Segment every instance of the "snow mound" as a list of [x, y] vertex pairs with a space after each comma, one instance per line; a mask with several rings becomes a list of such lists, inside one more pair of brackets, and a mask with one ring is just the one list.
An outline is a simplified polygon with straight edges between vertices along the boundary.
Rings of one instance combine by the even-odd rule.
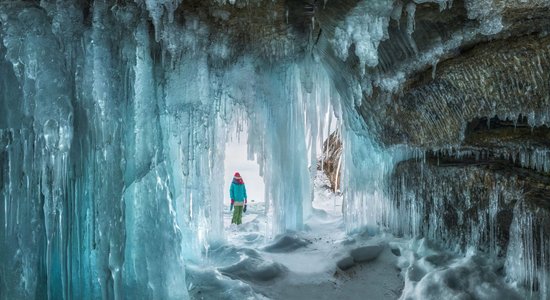
[[218, 272], [212, 269], [205, 268], [188, 264], [186, 267], [186, 278], [189, 283], [188, 290], [191, 299], [217, 299], [221, 300], [244, 299], [265, 299], [262, 295], [257, 295], [249, 285], [237, 280], [228, 279], [224, 277]]
[[347, 256], [341, 259], [337, 262], [337, 266], [342, 270], [346, 270], [354, 266], [356, 264], [351, 256]]
[[290, 252], [306, 246], [312, 242], [305, 239], [301, 238], [294, 234], [285, 234], [276, 238], [275, 242], [263, 248], [264, 251], [269, 252], [275, 253]]
[[253, 220], [244, 223], [238, 226], [239, 231], [242, 232], [258, 232], [262, 230], [262, 225], [266, 222], [265, 217], [261, 216], [256, 216]]
[[210, 262], [219, 265], [225, 266], [236, 263], [236, 262], [240, 261], [243, 256], [255, 255], [256, 251], [248, 248], [240, 248], [233, 245], [220, 245], [219, 247], [213, 248], [210, 250], [208, 255]]
[[384, 249], [385, 245], [369, 245], [367, 246], [360, 247], [352, 250], [350, 252], [351, 257], [353, 257], [354, 261], [358, 263], [371, 261], [377, 258], [382, 251]]
[[312, 216], [314, 216], [320, 218], [327, 218], [328, 214], [326, 210], [322, 209], [318, 209], [313, 207], [311, 208]]
[[[414, 280], [416, 276], [407, 276], [411, 283], [403, 292], [402, 299], [488, 299], [522, 299], [517, 293], [505, 285], [502, 278], [478, 263], [471, 256], [458, 261], [451, 266], [436, 269], [427, 273], [418, 283], [414, 284]], [[424, 272], [417, 271], [417, 276]]]
[[253, 233], [244, 234], [242, 237], [245, 243], [249, 244], [253, 244], [258, 243], [258, 242], [263, 240], [264, 238], [264, 236], [258, 233], [251, 232]]
[[385, 248], [385, 244], [377, 244], [371, 245], [362, 246], [352, 249], [349, 253], [349, 255], [344, 257], [337, 261], [337, 266], [342, 270], [346, 270], [354, 266], [358, 263], [365, 263], [376, 259], [382, 252]]
[[399, 267], [401, 268], [405, 281], [405, 285], [400, 299], [412, 300], [417, 299], [427, 300], [436, 299], [508, 299], [513, 300], [522, 298], [517, 292], [508, 286], [501, 275], [502, 263], [475, 253], [470, 253], [464, 257], [445, 252], [433, 246], [425, 239], [411, 240], [407, 245], [400, 247]]
[[218, 268], [220, 273], [233, 279], [238, 279], [250, 282], [264, 282], [272, 280], [282, 276], [287, 273], [287, 268], [279, 263], [264, 259], [263, 257], [253, 250], [249, 249], [246, 253], [242, 253], [241, 260], [236, 263], [226, 267]]

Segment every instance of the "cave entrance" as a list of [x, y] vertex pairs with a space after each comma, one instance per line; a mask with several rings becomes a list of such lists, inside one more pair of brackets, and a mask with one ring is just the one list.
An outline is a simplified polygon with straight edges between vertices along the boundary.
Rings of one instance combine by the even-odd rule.
[[[248, 198], [247, 213], [243, 213], [243, 226], [256, 226], [254, 229], [267, 232], [268, 223], [266, 217], [267, 209], [266, 207], [265, 184], [264, 178], [261, 174], [257, 156], [248, 152], [248, 130], [242, 128], [231, 130], [228, 135], [225, 147], [225, 152], [223, 186], [223, 206], [224, 228], [227, 233], [234, 229], [231, 225], [231, 221], [233, 213], [230, 209], [230, 201], [229, 190], [235, 172], [239, 172], [245, 183]], [[231, 235], [229, 237], [231, 241]]]
[[[224, 145], [224, 173], [214, 175], [223, 179], [223, 187], [214, 187], [222, 192], [215, 200], [222, 210], [224, 235], [229, 243], [233, 244], [231, 237], [234, 230], [253, 232], [268, 240], [289, 231], [298, 232], [308, 228], [306, 222], [311, 215], [316, 212], [312, 203], [316, 198], [317, 174], [322, 175], [327, 164], [321, 157], [325, 155], [330, 156], [329, 162], [333, 172], [337, 169], [339, 160], [332, 157], [334, 150], [326, 151], [323, 146], [328, 137], [340, 126], [340, 121], [337, 117], [339, 109], [333, 107], [333, 102], [338, 103], [338, 95], [328, 75], [321, 66], [312, 66], [303, 71], [304, 66], [292, 66], [280, 69], [278, 73], [268, 70], [258, 73], [257, 69], [247, 69], [251, 74], [239, 70], [239, 75], [229, 76], [240, 80], [230, 82], [232, 87], [223, 91], [229, 103], [236, 106], [231, 108], [232, 113], [227, 116], [227, 121], [222, 126]], [[237, 170], [245, 181], [248, 198], [247, 212], [243, 216], [243, 224], [239, 229], [231, 228], [229, 189], [233, 175]], [[331, 182], [325, 179], [322, 184], [322, 188], [331, 188]], [[335, 206], [332, 198], [330, 204], [331, 212]], [[340, 206], [337, 213], [341, 214]]]

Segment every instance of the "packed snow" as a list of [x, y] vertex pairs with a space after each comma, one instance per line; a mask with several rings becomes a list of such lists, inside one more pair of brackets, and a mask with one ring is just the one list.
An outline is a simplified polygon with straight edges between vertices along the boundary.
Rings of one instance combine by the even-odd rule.
[[268, 228], [269, 212], [266, 216], [265, 202], [258, 200], [249, 203], [247, 212], [243, 215], [243, 224], [239, 226], [230, 223], [232, 214], [226, 204], [224, 214], [224, 226], [228, 239], [204, 253], [205, 259], [192, 262], [187, 265], [187, 277], [191, 299], [375, 299], [525, 299], [529, 294], [506, 282], [503, 273], [503, 261], [473, 251], [464, 256], [453, 253], [424, 238], [399, 238], [374, 228], [365, 228], [352, 234], [346, 233], [342, 212], [342, 195], [329, 189], [328, 177], [320, 170], [314, 180], [314, 199], [312, 205], [312, 214], [305, 222], [305, 230], [273, 236]]

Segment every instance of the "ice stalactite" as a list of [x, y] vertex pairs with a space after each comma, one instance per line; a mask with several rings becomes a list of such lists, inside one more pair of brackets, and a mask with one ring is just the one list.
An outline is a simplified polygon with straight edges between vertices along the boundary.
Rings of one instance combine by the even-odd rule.
[[[2, 240], [8, 250], [2, 252], [3, 266], [1, 280], [4, 287], [2, 296], [13, 299], [43, 297], [54, 299], [86, 298], [122, 299], [132, 291], [153, 297], [178, 298], [186, 296], [181, 249], [181, 234], [176, 223], [171, 195], [174, 189], [165, 170], [158, 116], [152, 61], [148, 42], [136, 29], [138, 42], [130, 36], [121, 37], [121, 31], [133, 28], [132, 22], [117, 23], [117, 11], [105, 3], [97, 2], [92, 9], [91, 27], [87, 29], [72, 21], [84, 21], [56, 11], [56, 5], [47, 8], [55, 21], [52, 25], [42, 9], [22, 3], [2, 3], [2, 51], [6, 58], [2, 64], [3, 85], [8, 87], [2, 96], [2, 141], [2, 169], [9, 171], [3, 177], [2, 194], [5, 212], [2, 217], [6, 230]], [[144, 260], [143, 255], [149, 256], [160, 248], [164, 253], [163, 259]], [[155, 248], [144, 247], [152, 236], [163, 236]], [[69, 38], [71, 33], [68, 27], [83, 35], [82, 39]], [[17, 192], [13, 187], [14, 182], [25, 183], [19, 189], [26, 190]], [[12, 218], [11, 212], [22, 213], [25, 218]], [[70, 10], [77, 16], [79, 7], [70, 6]], [[152, 217], [152, 211], [163, 217]], [[167, 272], [166, 266], [172, 266], [172, 272]], [[14, 232], [12, 226], [22, 226]], [[141, 32], [148, 32], [142, 25]], [[136, 43], [140, 44], [136, 53]]]
[[178, 220], [186, 234], [185, 239], [188, 249], [184, 250], [187, 256], [200, 254], [208, 244], [219, 240], [223, 237], [222, 232], [221, 213], [222, 207], [221, 197], [225, 194], [220, 185], [211, 186], [212, 183], [223, 179], [217, 170], [223, 170], [223, 153], [225, 142], [225, 136], [219, 133], [219, 128], [225, 127], [224, 113], [226, 109], [220, 98], [210, 86], [217, 86], [216, 82], [218, 78], [208, 70], [206, 57], [200, 56], [186, 58], [167, 75], [167, 83], [164, 89], [165, 102], [161, 110], [161, 125], [164, 131], [163, 140], [170, 164], [171, 175], [176, 186], [174, 193], [178, 215]]
[[[448, 248], [458, 252], [465, 252], [471, 249], [483, 249], [488, 253], [492, 253], [503, 256], [506, 252], [506, 240], [509, 224], [508, 218], [511, 214], [511, 207], [518, 201], [522, 200], [522, 186], [513, 179], [509, 179], [505, 176], [492, 175], [491, 173], [475, 166], [468, 167], [464, 169], [457, 166], [442, 164], [443, 169], [429, 164], [425, 164], [421, 159], [417, 161], [407, 161], [398, 165], [396, 172], [399, 176], [392, 177], [389, 193], [394, 197], [393, 206], [385, 217], [384, 223], [401, 234], [408, 236], [417, 236], [421, 235], [433, 240], [441, 241]], [[415, 178], [410, 178], [411, 173], [420, 172], [419, 184]], [[461, 178], [461, 185], [451, 183], [454, 177]], [[430, 189], [435, 180], [441, 183], [436, 188]], [[477, 196], [484, 198], [483, 202], [476, 201]], [[471, 169], [476, 170], [480, 174], [471, 174]], [[403, 219], [404, 214], [409, 217]]]
[[384, 223], [384, 214], [392, 209], [388, 201], [384, 188], [387, 184], [387, 179], [395, 164], [409, 155], [407, 151], [399, 147], [392, 149], [384, 149], [368, 136], [361, 135], [351, 130], [343, 129], [342, 137], [343, 143], [341, 188], [344, 195], [344, 218], [346, 222], [346, 231], [351, 232], [365, 229], [377, 231]]
[[[547, 72], [543, 72], [547, 57], [547, 16], [525, 28], [519, 23], [533, 20], [531, 14], [548, 5], [548, 1], [394, 1], [392, 11], [369, 9], [358, 15], [356, 9], [367, 3], [360, 3], [344, 15], [338, 14], [348, 2], [328, 3], [318, 12], [318, 25], [323, 32], [314, 49], [327, 69], [342, 98], [339, 105], [343, 123], [342, 138], [344, 164], [342, 182], [347, 230], [382, 227], [398, 234], [427, 237], [460, 254], [481, 252], [509, 265], [505, 270], [508, 279], [538, 298], [547, 297], [549, 267], [543, 241], [547, 234], [543, 225], [530, 225], [528, 214], [543, 224], [548, 223], [546, 197], [548, 157], [547, 130]], [[361, 43], [380, 35], [371, 55], [373, 62], [366, 64]], [[354, 25], [370, 21], [381, 26], [361, 27], [369, 38], [353, 39]], [[525, 224], [526, 234], [511, 223]], [[482, 118], [489, 129], [475, 124]], [[380, 17], [387, 18], [377, 24]]]
[[387, 29], [389, 24], [393, 0], [386, 1], [362, 1], [348, 14], [343, 22], [335, 27], [333, 43], [338, 57], [345, 61], [349, 55], [348, 51], [352, 43], [355, 47], [355, 54], [359, 59], [360, 67], [363, 75], [365, 65], [369, 67], [375, 67], [378, 63], [378, 46], [381, 41], [388, 38], [388, 34]]
[[[142, 22], [136, 30], [136, 62], [133, 68], [134, 79], [133, 88], [133, 104], [127, 114], [128, 118], [127, 140], [124, 144], [126, 153], [126, 176], [128, 184], [124, 188], [125, 222], [126, 240], [124, 258], [125, 262], [122, 276], [125, 283], [125, 297], [158, 297], [168, 299], [178, 299], [187, 295], [182, 251], [188, 244], [183, 243], [181, 227], [177, 221], [176, 208], [178, 204], [175, 193], [179, 184], [170, 173], [171, 162], [165, 156], [168, 148], [163, 142], [164, 131], [162, 127], [160, 114], [162, 99], [157, 98], [161, 91], [157, 89], [156, 71], [152, 62], [150, 41], [146, 24]], [[162, 253], [162, 255], [152, 255], [152, 253]], [[157, 242], [150, 241], [157, 238]], [[151, 99], [161, 100], [156, 102]], [[142, 282], [147, 282], [146, 287]]]
[[[14, 252], [8, 250], [6, 255], [12, 255], [19, 258], [22, 264], [14, 267], [15, 272], [8, 276], [14, 280], [10, 283], [21, 288], [11, 295], [16, 298], [38, 295], [42, 292], [47, 293], [49, 297], [65, 297], [68, 292], [68, 270], [66, 246], [68, 232], [66, 228], [70, 215], [66, 201], [69, 192], [68, 177], [69, 152], [72, 141], [73, 110], [70, 99], [72, 92], [68, 84], [67, 74], [63, 72], [63, 56], [53, 42], [55, 38], [52, 34], [40, 28], [40, 24], [46, 21], [46, 17], [37, 9], [31, 8], [16, 15], [2, 13], [1, 18], [3, 25], [3, 42], [5, 49], [5, 58], [12, 66], [4, 65], [6, 76], [4, 83], [7, 93], [3, 95], [9, 99], [5, 112], [13, 112], [12, 116], [5, 116], [7, 123], [18, 124], [2, 131], [7, 143], [4, 148], [8, 185], [4, 191], [4, 222], [6, 250], [11, 248]], [[29, 270], [42, 261], [46, 261], [44, 267], [51, 276], [43, 277], [40, 273], [28, 274]], [[43, 290], [41, 284], [46, 277], [52, 289]], [[20, 195], [26, 195], [30, 201], [20, 201]], [[18, 105], [16, 96], [27, 100]], [[50, 63], [46, 67], [41, 64], [45, 59]], [[17, 241], [20, 245], [10, 245], [9, 241]], [[13, 84], [20, 88], [8, 88]], [[35, 30], [26, 30], [28, 25]], [[18, 114], [21, 119], [14, 119]]]
[[[547, 92], [548, 38], [544, 12], [549, 1], [422, 1], [326, 1], [304, 6], [287, 1], [235, 1], [143, 0], [112, 3], [108, 1], [0, 1], [0, 108], [0, 192], [2, 199], [0, 273], [1, 297], [13, 298], [92, 299], [155, 298], [178, 299], [187, 297], [184, 259], [199, 259], [213, 244], [223, 241], [222, 211], [224, 146], [230, 126], [247, 123], [249, 156], [256, 156], [267, 184], [266, 199], [273, 210], [273, 234], [301, 229], [310, 209], [317, 150], [327, 136], [326, 115], [336, 114], [343, 146], [342, 177], [347, 231], [385, 226], [397, 233], [427, 236], [464, 252], [470, 247], [507, 257], [507, 277], [544, 296], [548, 296], [547, 228], [538, 227], [536, 220], [545, 220], [543, 204], [531, 195], [545, 191], [521, 178], [529, 193], [506, 178], [511, 167], [519, 175], [540, 180], [550, 168], [545, 136], [549, 118]], [[517, 142], [504, 144], [497, 133], [516, 139], [520, 136], [501, 122], [517, 120], [522, 114], [534, 137], [519, 147]], [[485, 131], [469, 128], [481, 118], [492, 119], [496, 115], [502, 129]], [[456, 173], [466, 180], [478, 179], [486, 185], [453, 186]], [[459, 170], [436, 165], [454, 159], [466, 164]], [[511, 228], [508, 239], [501, 223]], [[421, 161], [398, 163], [413, 157]], [[451, 224], [464, 229], [458, 233]]]
[[282, 105], [272, 106], [264, 100], [266, 104], [264, 116], [269, 116], [263, 122], [267, 123], [264, 128], [269, 131], [266, 136], [265, 168], [266, 182], [270, 182], [266, 189], [274, 212], [274, 233], [281, 233], [287, 229], [294, 230], [302, 229], [304, 218], [304, 213], [307, 213], [310, 202], [310, 175], [308, 171], [308, 165], [307, 157], [299, 157], [296, 153], [305, 153], [306, 145], [304, 126], [305, 120], [297, 99], [292, 99], [286, 95], [295, 95], [300, 92], [299, 80], [296, 69], [282, 70], [283, 78], [268, 78], [267, 84], [273, 84], [280, 87], [286, 85], [281, 91], [274, 90], [275, 96]]
[[57, 2], [44, 3], [44, 9], [23, 2], [1, 4], [2, 38], [0, 71], [2, 84], [0, 130], [2, 176], [2, 243], [0, 277], [1, 285], [10, 287], [2, 298], [34, 298], [41, 294], [53, 299], [117, 299], [141, 297], [169, 299], [187, 298], [184, 259], [198, 259], [213, 244], [223, 241], [222, 212], [226, 191], [222, 191], [224, 148], [229, 124], [248, 122], [250, 154], [258, 156], [264, 174], [271, 184], [267, 193], [274, 209], [273, 234], [300, 229], [311, 205], [311, 183], [316, 166], [316, 150], [328, 134], [324, 123], [330, 110], [329, 98], [335, 95], [327, 75], [309, 65], [308, 73], [300, 61], [279, 66], [266, 64], [259, 68], [255, 59], [244, 56], [228, 68], [225, 39], [221, 38], [209, 49], [209, 26], [192, 14], [183, 23], [168, 18], [174, 11], [164, 4], [152, 13], [162, 25], [156, 36], [151, 32], [160, 28], [144, 20], [151, 11], [143, 12], [138, 4], [112, 5], [99, 0], [89, 7], [81, 4], [64, 6]]
[[[507, 279], [536, 298], [545, 299], [548, 294], [548, 275], [550, 268], [547, 260], [548, 254], [548, 211], [539, 203], [545, 192], [543, 176], [537, 176], [535, 171], [520, 170], [520, 166], [511, 168], [502, 160], [481, 160], [477, 163], [449, 157], [421, 157], [399, 163], [390, 178], [388, 189], [392, 204], [382, 216], [381, 223], [387, 226], [400, 235], [425, 237], [442, 245], [456, 253], [482, 253], [489, 256], [503, 264]], [[412, 174], [420, 174], [420, 178], [413, 178]]]
[[304, 219], [309, 215], [311, 208], [311, 185], [316, 167], [317, 148], [329, 134], [325, 123], [328, 119], [319, 117], [332, 113], [330, 98], [336, 95], [327, 75], [320, 66], [307, 66], [315, 70], [304, 76], [304, 65], [296, 64], [259, 71], [255, 71], [250, 61], [245, 60], [231, 71], [228, 76], [239, 72], [240, 78], [231, 83], [227, 91], [227, 96], [233, 98], [238, 111], [245, 111], [244, 115], [237, 115], [237, 121], [247, 123], [249, 152], [256, 157], [260, 165], [260, 169], [266, 183], [266, 201], [273, 212], [272, 233], [277, 234], [289, 230], [298, 230], [302, 228]]
[[510, 241], [505, 266], [507, 273], [507, 278], [511, 281], [528, 290], [530, 296], [534, 298], [547, 299], [550, 295], [550, 248], [549, 239], [550, 233], [547, 224], [550, 217], [548, 213], [533, 207], [525, 207], [530, 205], [519, 201], [514, 209], [514, 217], [510, 229]]
[[[113, 85], [113, 82], [124, 80], [123, 74], [111, 71], [119, 69], [118, 62], [123, 57], [113, 57], [112, 48], [118, 48], [111, 36], [112, 32], [108, 29], [115, 23], [110, 14], [108, 5], [104, 3], [97, 3], [94, 8], [92, 21], [94, 25], [91, 34], [92, 42], [89, 49], [90, 58], [88, 75], [92, 82], [90, 89], [91, 104], [90, 118], [93, 122], [89, 129], [91, 149], [85, 169], [93, 175], [90, 181], [86, 183], [94, 195], [95, 201], [93, 210], [95, 227], [94, 232], [94, 241], [95, 251], [92, 259], [98, 278], [102, 298], [122, 298], [122, 266], [124, 262], [125, 233], [124, 226], [125, 221], [124, 204], [122, 195], [124, 186], [123, 175], [123, 153], [122, 144], [118, 142], [124, 137], [122, 118], [124, 112], [119, 105], [119, 101], [128, 97], [123, 85]], [[122, 48], [119, 53], [125, 55]]]

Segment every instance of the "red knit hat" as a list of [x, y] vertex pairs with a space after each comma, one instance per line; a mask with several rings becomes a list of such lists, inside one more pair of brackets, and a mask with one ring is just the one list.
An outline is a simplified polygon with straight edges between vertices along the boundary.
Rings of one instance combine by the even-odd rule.
[[239, 173], [240, 172], [236, 172], [234, 175], [234, 177], [241, 177]]

